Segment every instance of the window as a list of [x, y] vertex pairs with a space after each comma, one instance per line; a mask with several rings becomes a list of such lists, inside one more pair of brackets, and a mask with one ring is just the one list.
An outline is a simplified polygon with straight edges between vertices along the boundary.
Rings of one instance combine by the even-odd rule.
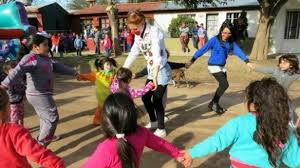
[[119, 18], [119, 28], [121, 31], [124, 27], [125, 25], [126, 27], [127, 22], [127, 18]]
[[177, 16], [185, 16], [190, 17], [194, 19], [195, 19], [195, 16], [197, 15], [193, 14], [180, 14]]
[[288, 39], [299, 39], [300, 21], [300, 12], [294, 11], [290, 11], [292, 12], [287, 12], [287, 15], [285, 29], [285, 37], [283, 38]]
[[107, 18], [101, 18], [101, 29], [106, 28], [109, 26], [109, 19]]
[[230, 23], [234, 23], [235, 20], [238, 19], [241, 13], [237, 12], [235, 13], [227, 13], [227, 14], [226, 18], [232, 22]]

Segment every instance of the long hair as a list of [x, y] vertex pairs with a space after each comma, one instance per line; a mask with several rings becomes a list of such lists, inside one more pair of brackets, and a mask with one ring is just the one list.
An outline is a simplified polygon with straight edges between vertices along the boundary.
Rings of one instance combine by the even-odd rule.
[[96, 67], [97, 71], [103, 70], [104, 68], [104, 64], [107, 62], [109, 62], [112, 66], [117, 67], [117, 62], [112, 58], [107, 57], [100, 59], [101, 58], [97, 58], [94, 63], [95, 67]]
[[217, 36], [221, 44], [222, 48], [225, 48], [225, 43], [222, 39], [222, 33], [225, 28], [228, 28], [230, 30], [231, 34], [232, 35], [228, 38], [227, 42], [231, 43], [230, 44], [230, 49], [232, 52], [233, 48], [233, 44], [235, 40], [235, 33], [236, 35], [235, 30], [233, 25], [229, 20], [225, 20], [222, 24], [219, 30], [219, 34]]
[[288, 71], [289, 72], [292, 74], [300, 74], [299, 65], [299, 61], [297, 56], [293, 54], [286, 54], [284, 55], [279, 58], [278, 65], [279, 67], [279, 65], [282, 61], [286, 61], [290, 63], [291, 67]]
[[[116, 137], [116, 134], [122, 134], [129, 135], [136, 132], [138, 126], [137, 123], [137, 109], [132, 99], [127, 95], [123, 93], [118, 93], [114, 94], [111, 94], [106, 100], [103, 107], [104, 111], [104, 119], [102, 127], [107, 138], [112, 138]], [[118, 141], [118, 154], [120, 159], [122, 163], [122, 168], [137, 168], [136, 157], [135, 151], [131, 145], [125, 138], [119, 138]]]
[[289, 130], [288, 126], [290, 118], [289, 117], [289, 108], [288, 104], [289, 98], [283, 87], [277, 83], [275, 79], [271, 78], [264, 78], [264, 79], [250, 83], [246, 90], [246, 95], [248, 107], [253, 103], [255, 107], [256, 111], [256, 119], [257, 123], [256, 130], [254, 134], [254, 139], [257, 143], [262, 145], [267, 152], [270, 164], [277, 168], [278, 160], [280, 160], [280, 156], [282, 151], [282, 146], [279, 144], [285, 144], [288, 139]]
[[121, 69], [120, 67], [116, 74], [116, 77], [119, 83], [119, 92], [122, 92], [126, 94], [129, 94], [127, 88], [128, 85], [132, 78], [132, 71], [130, 69], [121, 67]]

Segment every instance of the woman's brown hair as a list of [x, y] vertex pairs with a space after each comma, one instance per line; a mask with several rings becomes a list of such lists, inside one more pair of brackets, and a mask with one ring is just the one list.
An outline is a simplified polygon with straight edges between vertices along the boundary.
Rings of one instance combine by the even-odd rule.
[[135, 10], [133, 11], [128, 13], [127, 23], [129, 24], [138, 25], [143, 24], [141, 23], [145, 22], [145, 17], [143, 13], [142, 14], [139, 10]]

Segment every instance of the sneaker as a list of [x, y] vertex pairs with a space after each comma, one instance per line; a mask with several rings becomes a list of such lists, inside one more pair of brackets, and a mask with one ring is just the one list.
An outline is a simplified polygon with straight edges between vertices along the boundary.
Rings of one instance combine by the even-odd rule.
[[166, 137], [166, 130], [164, 129], [156, 129], [155, 133], [154, 131], [154, 135], [155, 135], [162, 138]]
[[158, 122], [157, 121], [155, 122], [149, 122], [145, 127], [145, 128], [150, 129], [156, 129], [158, 126]]
[[167, 116], [166, 116], [164, 116], [164, 121], [165, 123], [170, 120], [169, 119]]

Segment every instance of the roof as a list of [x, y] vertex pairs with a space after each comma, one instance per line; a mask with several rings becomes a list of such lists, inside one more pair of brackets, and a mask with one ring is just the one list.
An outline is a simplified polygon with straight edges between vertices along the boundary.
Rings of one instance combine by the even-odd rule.
[[[255, 6], [259, 6], [259, 4], [257, 0], [227, 0], [229, 1], [225, 4], [221, 4], [217, 3], [216, 6], [213, 6], [209, 4], [205, 5], [198, 5], [197, 9], [208, 9], [225, 8], [243, 7]], [[187, 9], [184, 6], [180, 5], [177, 4], [172, 1], [170, 1], [166, 3], [162, 3], [162, 4], [158, 10], [162, 11], [165, 10], [180, 10]]]
[[[131, 3], [117, 4], [117, 7], [120, 13], [126, 12], [124, 13], [126, 13], [133, 10], [137, 10], [137, 9], [144, 12], [151, 11], [155, 11], [160, 8], [160, 7], [162, 3], [160, 2], [146, 2], [142, 3]], [[91, 7], [84, 8], [73, 13], [75, 15], [80, 15], [97, 14], [102, 14], [107, 12], [105, 10], [107, 5], [95, 5]]]
[[[182, 5], [177, 4], [172, 1], [166, 2], [168, 3], [160, 2], [154, 2], [132, 3], [125, 3], [117, 4], [117, 7], [119, 11], [119, 13], [128, 13], [128, 12], [133, 10], [137, 10], [137, 9], [143, 12], [157, 12], [170, 11], [187, 10], [210, 9], [216, 9], [233, 8], [237, 8], [250, 7], [251, 10], [252, 9], [257, 9], [258, 6], [259, 8], [259, 4], [257, 0], [227, 0], [229, 1], [225, 4], [217, 4], [217, 6], [207, 5], [208, 6], [200, 5], [199, 5], [197, 9], [186, 9], [186, 7]], [[106, 9], [107, 5], [93, 5], [95, 6], [84, 8], [83, 9], [73, 12], [72, 13], [72, 14], [77, 15], [85, 15], [102, 14], [106, 14]], [[255, 8], [251, 8], [252, 7], [257, 7]]]

